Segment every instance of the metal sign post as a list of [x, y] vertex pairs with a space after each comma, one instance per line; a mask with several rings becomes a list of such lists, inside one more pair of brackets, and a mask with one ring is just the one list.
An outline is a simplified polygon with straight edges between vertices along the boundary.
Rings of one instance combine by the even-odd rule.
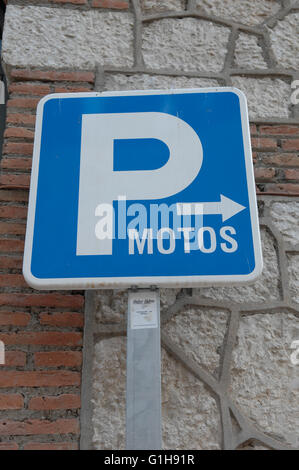
[[160, 297], [158, 289], [130, 289], [128, 300], [127, 343], [127, 376], [126, 399], [126, 450], [158, 450], [162, 448], [161, 417], [161, 353], [160, 330]]

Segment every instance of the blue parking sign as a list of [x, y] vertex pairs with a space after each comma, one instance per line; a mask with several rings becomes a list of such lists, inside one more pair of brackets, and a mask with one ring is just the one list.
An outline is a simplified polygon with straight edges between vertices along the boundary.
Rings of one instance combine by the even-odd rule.
[[210, 285], [253, 281], [262, 271], [262, 261], [246, 99], [242, 92], [234, 88], [209, 88], [201, 89], [62, 94], [48, 95], [38, 104], [23, 271], [26, 281], [33, 287], [41, 289], [89, 289], [155, 285], [165, 287]]

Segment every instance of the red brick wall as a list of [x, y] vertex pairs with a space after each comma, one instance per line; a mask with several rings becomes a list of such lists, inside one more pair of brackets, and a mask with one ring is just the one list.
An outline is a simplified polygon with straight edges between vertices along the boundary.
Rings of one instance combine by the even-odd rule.
[[0, 449], [77, 449], [79, 440], [80, 385], [81, 377], [84, 292], [35, 292], [25, 284], [22, 274], [22, 261], [33, 141], [36, 104], [42, 96], [49, 93], [64, 92], [89, 91], [93, 89], [94, 74], [90, 72], [53, 72], [21, 70], [12, 70], [10, 75], [9, 98], [7, 105], [7, 120], [1, 165], [0, 186], [0, 318], [1, 331], [0, 338], [5, 344], [6, 350], [5, 366], [0, 366]]
[[[91, 71], [64, 72], [12, 69], [9, 78], [9, 100], [7, 104], [7, 123], [1, 164], [0, 187], [0, 317], [1, 332], [0, 339], [6, 344], [6, 364], [1, 366], [0, 383], [0, 449], [78, 449], [79, 436], [80, 386], [81, 376], [83, 311], [84, 298], [83, 292], [37, 292], [26, 286], [22, 276], [22, 260], [32, 153], [36, 104], [41, 97], [47, 93], [86, 91], [92, 91], [95, 77]], [[257, 188], [258, 194], [299, 195], [299, 157], [299, 126], [289, 125], [251, 124], [251, 129]]]
[[[46, 0], [50, 4], [58, 4], [81, 5], [87, 5], [96, 8], [101, 8], [116, 9], [120, 10], [127, 9], [129, 8], [128, 1], [130, 0]], [[6, 4], [10, 4], [9, 0], [4, 0], [5, 5]]]
[[299, 196], [299, 125], [276, 124], [251, 124], [251, 130], [253, 157], [257, 190], [257, 194]]

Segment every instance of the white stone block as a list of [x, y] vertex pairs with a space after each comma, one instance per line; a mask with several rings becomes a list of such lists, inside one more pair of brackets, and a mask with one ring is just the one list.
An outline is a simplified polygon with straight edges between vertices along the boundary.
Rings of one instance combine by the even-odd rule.
[[127, 74], [107, 74], [105, 76], [105, 90], [132, 90], [155, 89], [169, 89], [192, 88], [196, 88], [217, 87], [218, 84], [217, 80], [192, 77], [159, 75], [139, 74], [135, 74], [131, 75]]
[[295, 201], [291, 201], [289, 202], [273, 202], [270, 209], [271, 218], [274, 225], [282, 235], [285, 241], [292, 244], [299, 244], [299, 202]]
[[167, 324], [164, 328], [164, 330], [173, 342], [178, 345], [185, 354], [194, 362], [202, 365], [218, 378], [219, 360], [225, 334], [228, 317], [227, 312], [210, 308], [206, 309], [196, 306], [190, 305], [174, 316]]
[[125, 399], [126, 379], [126, 342], [125, 338], [114, 337], [116, 338], [104, 339], [95, 345], [94, 353], [93, 374], [93, 403], [94, 411], [92, 419], [93, 429], [93, 441], [95, 448], [104, 450], [111, 449], [125, 449], [125, 423], [126, 403]]
[[265, 432], [279, 436], [295, 447], [299, 446], [298, 423], [298, 413], [299, 389], [295, 389], [293, 385], [295, 379], [298, 375], [298, 366], [292, 365], [290, 357], [292, 352], [291, 345], [294, 339], [299, 339], [294, 337], [295, 331], [299, 332], [299, 318], [285, 311], [278, 313], [264, 313], [249, 315], [241, 317], [236, 347], [233, 352], [231, 371], [232, 375], [231, 388], [232, 397], [237, 405], [250, 420]]
[[251, 120], [261, 118], [269, 118], [278, 117], [285, 118], [289, 117], [289, 107], [291, 91], [290, 84], [281, 79], [273, 79], [269, 77], [263, 78], [249, 78], [237, 76], [233, 76], [232, 79], [233, 86], [237, 87], [244, 92], [247, 98], [249, 111], [249, 116]]
[[278, 67], [296, 70], [299, 70], [299, 43], [298, 39], [299, 35], [299, 12], [290, 14], [280, 21], [279, 20], [273, 29], [269, 28], [269, 32], [273, 51], [278, 63]]
[[133, 15], [128, 12], [105, 12], [93, 9], [85, 11], [72, 9], [31, 6], [9, 5], [6, 12], [2, 51], [4, 62], [9, 65], [23, 67], [39, 67], [59, 69], [66, 68], [83, 70], [94, 69], [96, 64], [120, 66], [131, 66], [133, 62]]
[[181, 363], [174, 360], [171, 355], [162, 350], [162, 426], [163, 448], [171, 450], [176, 449], [181, 450], [196, 449], [200, 450], [207, 449], [215, 450], [220, 448], [221, 443], [220, 416], [216, 402], [209, 393], [203, 383], [197, 379], [189, 372], [185, 368]]
[[126, 317], [126, 313], [128, 309], [128, 295], [127, 290], [120, 289], [118, 290], [97, 290], [95, 294], [96, 296], [96, 320], [98, 324], [112, 324], [124, 322]]
[[249, 25], [255, 25], [263, 22], [268, 17], [274, 14], [279, 10], [280, 6], [279, 2], [275, 0], [199, 0], [195, 0], [196, 5], [207, 13], [220, 17]]
[[185, 4], [185, 0], [142, 0], [140, 1], [141, 7], [143, 12], [152, 14], [167, 11], [179, 11], [184, 10]]
[[288, 257], [289, 267], [288, 265], [289, 277], [289, 281], [291, 297], [293, 302], [298, 303], [299, 303], [299, 254], [289, 254]]
[[258, 41], [257, 37], [249, 34], [241, 33], [238, 38], [237, 43], [236, 41], [235, 55], [234, 57], [236, 66], [242, 68], [248, 68], [252, 69], [256, 68], [261, 69], [267, 68], [267, 65], [263, 57], [262, 48], [258, 45]]
[[144, 59], [146, 66], [153, 69], [160, 68], [166, 69], [171, 68], [175, 70], [188, 71], [211, 71], [216, 72], [220, 71], [223, 67], [227, 49], [227, 44], [230, 30], [226, 27], [217, 25], [207, 21], [199, 20], [195, 18], [185, 18], [181, 19], [163, 19], [144, 25], [142, 50]]

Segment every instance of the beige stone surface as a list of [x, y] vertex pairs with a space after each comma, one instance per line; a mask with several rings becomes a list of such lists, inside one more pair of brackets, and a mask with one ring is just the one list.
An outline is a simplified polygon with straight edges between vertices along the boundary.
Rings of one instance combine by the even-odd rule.
[[280, 298], [280, 286], [278, 262], [274, 239], [264, 228], [261, 233], [264, 268], [261, 277], [256, 281], [254, 283], [247, 286], [233, 287], [214, 287], [194, 289], [194, 294], [216, 300], [229, 300], [236, 303], [242, 304], [245, 302], [255, 302], [264, 303], [272, 300], [276, 300]]
[[229, 34], [229, 28], [222, 26], [216, 25], [208, 21], [199, 20], [194, 18], [185, 18], [181, 19], [163, 19], [144, 25], [142, 50], [145, 63], [149, 68], [172, 68], [173, 70], [190, 71], [219, 71], [223, 68]]
[[176, 449], [180, 450], [197, 449], [219, 449], [221, 444], [220, 417], [215, 400], [211, 396], [203, 384], [190, 373], [179, 363], [175, 361], [170, 355], [163, 351], [162, 358], [162, 423], [163, 449]]
[[[216, 403], [207, 391], [205, 386], [163, 350], [162, 355], [162, 377], [163, 449], [219, 449], [221, 436], [219, 416]], [[125, 448], [125, 380], [126, 342], [125, 338], [114, 337], [116, 338], [104, 339], [96, 344], [94, 354], [93, 389], [93, 443], [96, 449], [111, 449], [116, 450]]]
[[115, 337], [110, 339], [104, 339], [95, 345], [94, 353], [93, 374], [93, 401], [94, 411], [92, 420], [94, 433], [93, 438], [93, 442], [96, 449], [111, 449], [116, 450], [125, 448], [125, 399], [126, 377], [126, 342], [124, 338]]
[[272, 202], [270, 210], [271, 218], [274, 225], [284, 238], [284, 241], [289, 243], [293, 245], [299, 244], [299, 201], [287, 201], [281, 202]]
[[169, 321], [164, 328], [164, 331], [177, 346], [193, 361], [206, 368], [211, 373], [218, 377], [219, 367], [219, 361], [228, 319], [228, 314], [224, 310], [199, 307], [190, 305], [186, 307]]
[[268, 17], [274, 14], [279, 10], [280, 6], [279, 2], [275, 0], [199, 0], [195, 0], [196, 5], [204, 10], [206, 13], [245, 24], [254, 25], [261, 23]]
[[261, 69], [267, 68], [267, 64], [264, 59], [262, 47], [258, 44], [258, 40], [257, 36], [241, 33], [236, 41], [235, 54], [234, 58], [236, 66], [242, 68], [248, 68], [252, 69], [256, 68]]
[[173, 88], [171, 89], [188, 88], [194, 88], [217, 87], [218, 85], [217, 80], [192, 77], [159, 75], [139, 74], [112, 74], [107, 73], [105, 76], [105, 90], [121, 90], [156, 89], [166, 89]]
[[288, 266], [289, 280], [290, 292], [293, 303], [294, 302], [298, 304], [299, 302], [299, 254], [297, 253], [290, 253], [288, 256]]
[[278, 66], [282, 68], [297, 70], [299, 69], [299, 44], [298, 40], [299, 32], [299, 12], [295, 13], [291, 13], [282, 20], [277, 22], [274, 28], [269, 28], [269, 32], [271, 40], [273, 52], [277, 60]]
[[95, 9], [84, 11], [69, 9], [30, 6], [8, 5], [6, 14], [2, 50], [3, 59], [6, 64], [23, 67], [33, 66], [58, 69], [67, 68], [83, 70], [88, 69], [94, 69], [96, 64], [106, 64], [118, 66], [133, 66], [133, 15], [128, 12], [108, 12]]
[[264, 117], [275, 118], [273, 117], [286, 118], [289, 116], [289, 105], [291, 88], [289, 83], [281, 79], [268, 77], [262, 78], [253, 78], [249, 77], [233, 76], [232, 79], [233, 86], [237, 87], [244, 92], [247, 98], [249, 111], [249, 115], [252, 120]]
[[299, 330], [299, 317], [285, 311], [275, 313], [263, 313], [241, 316], [237, 342], [233, 354], [231, 369], [232, 378], [230, 391], [236, 404], [251, 421], [264, 431], [280, 438], [296, 448], [299, 444], [299, 430], [298, 426], [299, 418], [299, 390], [293, 387], [294, 380], [298, 375], [298, 366], [292, 365], [290, 358], [292, 351], [291, 344]]
[[165, 311], [174, 304], [175, 304], [177, 297], [180, 292], [181, 289], [177, 288], [161, 288], [160, 291], [160, 306], [161, 312], [162, 314], [164, 310]]
[[185, 0], [140, 0], [141, 7], [142, 7], [142, 12], [154, 14], [152, 13], [158, 13], [166, 11], [177, 11], [184, 10], [185, 4]]
[[125, 321], [128, 303], [128, 297], [127, 290], [123, 289], [116, 290], [96, 290], [96, 321], [99, 325], [102, 324], [113, 324], [123, 322]]

